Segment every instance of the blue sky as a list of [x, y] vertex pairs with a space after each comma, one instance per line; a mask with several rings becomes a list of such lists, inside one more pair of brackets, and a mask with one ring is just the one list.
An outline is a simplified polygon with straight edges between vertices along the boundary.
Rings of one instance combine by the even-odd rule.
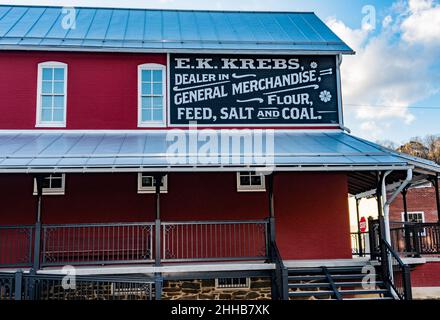
[[[153, 1], [141, 0], [14, 0], [0, 0], [0, 4], [20, 4], [82, 6], [99, 6], [122, 7], [196, 9], [284, 11], [313, 11], [323, 20], [345, 41], [356, 50], [357, 55], [344, 57], [342, 71], [345, 124], [355, 134], [371, 140], [391, 140], [397, 143], [403, 142], [415, 136], [424, 136], [428, 134], [440, 134], [440, 5], [438, 0], [295, 0], [273, 0], [269, 1], [253, 0], [159, 0]], [[372, 16], [370, 9], [374, 10], [376, 20], [371, 20]]]

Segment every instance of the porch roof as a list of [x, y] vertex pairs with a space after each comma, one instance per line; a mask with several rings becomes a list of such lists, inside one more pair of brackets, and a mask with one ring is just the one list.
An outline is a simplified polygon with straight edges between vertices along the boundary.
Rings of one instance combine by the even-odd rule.
[[[42, 131], [22, 132], [18, 131], [0, 132], [0, 172], [7, 173], [28, 172], [131, 172], [212, 171], [236, 171], [267, 167], [276, 171], [353, 171], [404, 170], [414, 168], [431, 173], [440, 172], [440, 166], [430, 161], [404, 155], [338, 130], [319, 131], [277, 130], [246, 130], [168, 130], [146, 131]], [[209, 145], [209, 157], [204, 153]], [[229, 144], [227, 148], [225, 142]]]

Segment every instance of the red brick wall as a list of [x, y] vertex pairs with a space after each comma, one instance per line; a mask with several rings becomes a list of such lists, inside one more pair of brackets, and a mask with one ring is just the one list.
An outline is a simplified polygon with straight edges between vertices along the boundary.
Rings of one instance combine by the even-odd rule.
[[[425, 187], [423, 188], [417, 188], [409, 189], [407, 195], [407, 206], [409, 212], [414, 211], [423, 211], [425, 218], [425, 222], [438, 222], [438, 217], [436, 205], [435, 191], [434, 187]], [[400, 194], [391, 205], [390, 208], [390, 219], [393, 221], [402, 221], [401, 214], [404, 210], [402, 197]]]
[[[346, 175], [334, 173], [281, 173], [276, 175], [274, 181], [277, 240], [282, 254], [285, 259], [351, 258]], [[154, 194], [137, 194], [137, 173], [129, 174], [66, 174], [66, 194], [62, 196], [45, 196], [43, 204], [43, 223], [75, 223], [145, 221], [153, 221], [155, 212]], [[169, 175], [168, 194], [161, 194], [161, 212], [163, 220], [218, 220], [263, 219], [268, 216], [268, 198], [266, 192], [236, 192], [236, 173], [178, 173]], [[0, 225], [34, 223], [36, 199], [32, 194], [33, 184], [31, 175], [21, 175], [1, 174], [0, 179]]]
[[440, 262], [428, 262], [428, 263], [421, 265], [416, 266], [411, 272], [411, 278], [412, 286], [417, 287], [435, 287], [440, 286]]
[[2, 99], [0, 105], [0, 129], [34, 129], [36, 122], [37, 78], [38, 64], [42, 62], [55, 61], [68, 64], [67, 103], [67, 114], [66, 129], [137, 129], [137, 79], [138, 65], [146, 63], [156, 63], [166, 65], [166, 54], [94, 53], [54, 52], [12, 52], [0, 52], [0, 95]]

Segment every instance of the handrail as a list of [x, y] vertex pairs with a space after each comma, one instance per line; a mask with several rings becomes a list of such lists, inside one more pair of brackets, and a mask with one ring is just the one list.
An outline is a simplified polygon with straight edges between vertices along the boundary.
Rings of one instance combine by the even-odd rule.
[[275, 287], [277, 296], [273, 297], [273, 299], [278, 300], [289, 300], [288, 287], [288, 270], [284, 264], [278, 248], [275, 242], [271, 241], [270, 244], [270, 258], [273, 263], [275, 263], [275, 267], [273, 280], [273, 284]]
[[384, 276], [384, 280], [389, 287], [393, 289], [393, 290], [400, 300], [412, 300], [412, 294], [410, 274], [410, 267], [404, 263], [398, 254], [394, 251], [392, 247], [385, 239], [381, 239], [382, 261], [382, 265]]

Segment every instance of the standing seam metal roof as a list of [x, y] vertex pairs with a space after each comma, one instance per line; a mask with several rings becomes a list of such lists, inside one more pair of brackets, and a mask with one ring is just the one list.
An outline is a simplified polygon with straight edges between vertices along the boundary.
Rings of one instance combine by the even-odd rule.
[[237, 51], [292, 52], [353, 53], [352, 49], [334, 34], [313, 12], [254, 12], [220, 11], [168, 10], [100, 8], [76, 8], [76, 28], [64, 29], [62, 25], [65, 14], [62, 7], [22, 6], [14, 6], [0, 5], [0, 49], [18, 49], [22, 48], [40, 50], [57, 49], [115, 51], [142, 51], [146, 52], [153, 51], [171, 52], [176, 51]]

